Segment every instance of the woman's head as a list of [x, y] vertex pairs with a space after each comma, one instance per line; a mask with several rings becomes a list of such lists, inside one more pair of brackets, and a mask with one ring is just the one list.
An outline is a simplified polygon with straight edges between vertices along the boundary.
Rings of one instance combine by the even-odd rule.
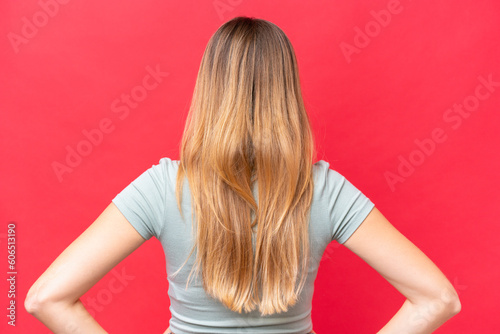
[[[282, 30], [271, 22], [255, 18], [237, 17], [222, 25], [210, 38], [202, 58], [180, 148], [180, 162], [176, 190], [179, 209], [184, 175], [188, 178], [196, 222], [197, 273], [201, 263], [203, 268], [203, 283], [206, 291], [233, 311], [252, 311], [257, 305], [263, 315], [287, 310], [288, 306], [294, 305], [305, 282], [309, 252], [308, 237], [308, 214], [313, 192], [312, 161], [315, 155], [314, 139], [302, 98], [297, 63], [292, 45]], [[258, 205], [251, 190], [258, 185]], [[254, 225], [256, 229], [255, 249], [251, 246]], [[299, 267], [304, 270], [297, 288]]]

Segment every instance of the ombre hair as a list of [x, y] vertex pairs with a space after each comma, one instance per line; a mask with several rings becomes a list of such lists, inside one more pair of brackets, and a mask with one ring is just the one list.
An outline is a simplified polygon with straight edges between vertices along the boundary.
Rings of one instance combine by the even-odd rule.
[[312, 171], [315, 154], [315, 142], [303, 101], [295, 52], [285, 33], [276, 25], [265, 20], [246, 17], [237, 17], [221, 25], [208, 42], [202, 58], [180, 146], [180, 160], [176, 183], [177, 204], [182, 216], [181, 201], [184, 176], [187, 176], [196, 218], [196, 242], [188, 257], [197, 249], [195, 266], [197, 275], [201, 265], [203, 287], [207, 294], [223, 303], [228, 309], [240, 313], [253, 311], [257, 306], [262, 316], [283, 312], [296, 303], [306, 281], [309, 263], [309, 214], [314, 188]]

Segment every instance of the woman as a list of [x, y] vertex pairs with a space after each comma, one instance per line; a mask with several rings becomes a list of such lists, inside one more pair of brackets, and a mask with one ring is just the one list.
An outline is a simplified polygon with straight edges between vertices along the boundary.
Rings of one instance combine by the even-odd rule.
[[[79, 298], [118, 263], [153, 236], [161, 241], [166, 258], [172, 318], [166, 333], [312, 333], [311, 308], [314, 281], [323, 252], [332, 240], [336, 240], [367, 262], [407, 298], [399, 311], [378, 333], [430, 333], [460, 310], [460, 303], [455, 290], [443, 273], [414, 245], [392, 226], [370, 200], [324, 160], [312, 163], [315, 153], [313, 136], [302, 98], [297, 63], [291, 43], [280, 28], [265, 20], [238, 16], [222, 25], [210, 39], [203, 56], [180, 148], [180, 161], [163, 158], [119, 193], [91, 226], [64, 251], [30, 289], [25, 302], [26, 309], [53, 331], [64, 333], [75, 327], [83, 333], [106, 333], [85, 309]], [[437, 301], [442, 304], [438, 311], [426, 312]]]

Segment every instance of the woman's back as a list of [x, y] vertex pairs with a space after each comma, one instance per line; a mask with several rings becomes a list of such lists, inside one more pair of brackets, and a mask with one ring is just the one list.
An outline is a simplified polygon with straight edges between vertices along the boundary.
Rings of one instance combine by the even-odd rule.
[[[114, 198], [113, 202], [130, 222], [145, 239], [156, 237], [161, 243], [165, 253], [169, 286], [170, 309], [172, 317], [170, 327], [173, 333], [236, 333], [254, 333], [257, 326], [259, 333], [306, 333], [312, 330], [311, 312], [314, 284], [320, 261], [326, 248], [331, 241], [345, 242], [362, 222], [374, 206], [370, 200], [339, 173], [329, 168], [329, 163], [321, 159], [314, 166], [314, 193], [310, 212], [309, 235], [311, 255], [306, 283], [298, 301], [288, 312], [277, 313], [263, 317], [255, 310], [247, 314], [240, 314], [227, 309], [223, 304], [207, 295], [204, 290], [198, 275], [186, 290], [185, 288], [189, 273], [194, 263], [194, 253], [189, 259], [187, 263], [175, 277], [171, 278], [171, 274], [180, 268], [188, 256], [194, 241], [192, 234], [190, 192], [188, 181], [184, 183], [182, 207], [187, 220], [183, 221], [174, 200], [175, 182], [180, 161], [163, 158], [135, 180]], [[254, 190], [254, 196], [258, 200], [258, 185]]]

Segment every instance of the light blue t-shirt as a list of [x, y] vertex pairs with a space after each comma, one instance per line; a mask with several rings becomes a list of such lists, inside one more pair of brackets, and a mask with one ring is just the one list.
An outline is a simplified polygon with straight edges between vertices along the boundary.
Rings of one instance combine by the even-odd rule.
[[[228, 310], [225, 306], [205, 293], [200, 278], [201, 273], [191, 281], [187, 290], [185, 288], [189, 273], [195, 261], [196, 250], [175, 278], [170, 277], [182, 264], [187, 257], [193, 244], [191, 217], [191, 204], [189, 184], [186, 177], [183, 186], [182, 208], [185, 220], [181, 218], [176, 202], [175, 187], [179, 161], [165, 157], [143, 173], [120, 192], [112, 201], [132, 225], [146, 240], [154, 236], [161, 242], [166, 258], [166, 268], [169, 286], [168, 291], [171, 312], [170, 329], [174, 334], [201, 333], [290, 333], [305, 334], [312, 330], [311, 312], [314, 283], [322, 256], [329, 243], [334, 239], [342, 245], [359, 226], [374, 207], [374, 203], [337, 171], [330, 169], [328, 161], [320, 160], [314, 164], [314, 191], [310, 214], [309, 234], [312, 257], [305, 286], [297, 303], [284, 313], [261, 317], [257, 309], [250, 313], [239, 313]], [[253, 195], [258, 201], [258, 192]]]

